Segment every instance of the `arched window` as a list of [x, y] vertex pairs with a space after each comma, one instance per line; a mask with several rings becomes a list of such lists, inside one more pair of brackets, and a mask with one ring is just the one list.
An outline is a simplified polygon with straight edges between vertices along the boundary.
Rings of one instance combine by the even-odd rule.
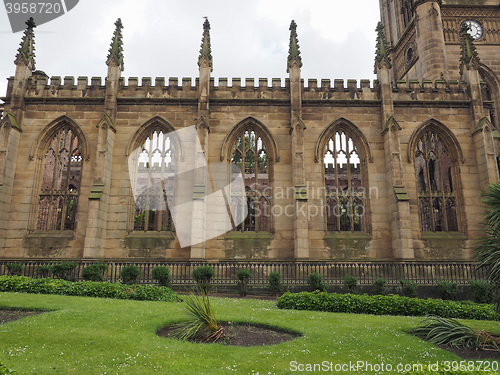
[[405, 27], [410, 23], [413, 18], [414, 14], [414, 0], [403, 0], [402, 2], [402, 6], [401, 10], [403, 19], [403, 22]]
[[364, 186], [363, 175], [364, 171], [362, 170], [364, 163], [355, 139], [347, 132], [343, 129], [338, 129], [328, 139], [325, 146], [323, 159], [325, 172], [326, 207], [327, 227], [327, 231], [366, 231], [366, 190]]
[[418, 195], [419, 211], [422, 231], [432, 232], [439, 231], [458, 231], [456, 185], [454, 182], [453, 163], [448, 147], [442, 138], [435, 130], [431, 128], [424, 132], [416, 142], [415, 153], [415, 163]]
[[81, 183], [82, 159], [82, 146], [81, 141], [69, 125], [65, 125], [60, 128], [49, 142], [47, 149], [42, 160], [42, 182], [38, 204], [38, 216], [36, 225], [36, 229], [41, 231], [56, 230], [71, 230], [75, 229], [75, 220]]
[[138, 142], [139, 147], [134, 153], [134, 165], [136, 169], [133, 175], [135, 179], [135, 206], [133, 226], [133, 230], [138, 231], [169, 231], [173, 230], [172, 218], [168, 209], [169, 201], [172, 202], [174, 192], [175, 168], [175, 150], [172, 138], [165, 130], [159, 127], [155, 127], [142, 136], [142, 142]]
[[239, 133], [232, 149], [231, 158], [231, 162], [236, 168], [234, 169], [241, 172], [245, 186], [246, 197], [242, 197], [238, 194], [231, 194], [231, 201], [233, 208], [242, 206], [242, 199], [246, 200], [247, 210], [248, 214], [245, 220], [240, 224], [234, 227], [233, 230], [246, 231], [270, 231], [270, 224], [270, 160], [267, 147], [262, 136], [257, 127], [246, 127]]

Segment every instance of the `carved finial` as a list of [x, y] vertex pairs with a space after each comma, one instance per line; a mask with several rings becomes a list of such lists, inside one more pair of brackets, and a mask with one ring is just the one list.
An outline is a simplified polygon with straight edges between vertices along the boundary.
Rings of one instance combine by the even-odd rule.
[[122, 32], [123, 26], [120, 18], [119, 17], [115, 24], [115, 29], [109, 51], [106, 64], [109, 66], [113, 60], [119, 68], [120, 67], [122, 72], [124, 69], [123, 43], [123, 39]]
[[296, 30], [297, 26], [294, 20], [292, 20], [289, 30], [290, 30], [290, 40], [288, 60], [287, 69], [287, 74], [294, 63], [298, 64], [299, 68], [302, 67], [302, 60], [300, 55], [300, 51], [298, 42], [298, 38]]
[[386, 41], [383, 23], [379, 22], [376, 29], [377, 33], [376, 53], [375, 62], [375, 66], [374, 71], [376, 75], [377, 71], [377, 68], [381, 69], [384, 61], [390, 70], [392, 67], [392, 63]]
[[201, 67], [204, 65], [210, 67], [213, 72], [213, 63], [211, 47], [210, 36], [210, 24], [207, 17], [204, 17], [205, 19], [203, 26], [204, 31], [203, 32], [200, 54], [198, 61], [198, 66]]
[[461, 64], [460, 69], [460, 75], [463, 75], [463, 67], [465, 66], [469, 71], [471, 62], [478, 66], [480, 62], [480, 59], [475, 46], [474, 40], [472, 36], [469, 32], [470, 28], [466, 23], [463, 23], [461, 27], [460, 33], [461, 39], [461, 56], [460, 60]]
[[15, 64], [23, 63], [27, 66], [31, 65], [32, 70], [35, 70], [35, 50], [34, 29], [36, 25], [33, 18], [31, 17], [26, 21], [27, 28], [26, 28], [16, 56]]

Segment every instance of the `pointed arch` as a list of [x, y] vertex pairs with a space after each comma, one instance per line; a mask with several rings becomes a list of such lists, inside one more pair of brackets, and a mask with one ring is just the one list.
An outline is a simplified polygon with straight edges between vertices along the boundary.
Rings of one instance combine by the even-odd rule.
[[148, 136], [156, 130], [161, 131], [165, 133], [172, 133], [172, 137], [176, 143], [176, 145], [180, 154], [179, 156], [182, 158], [182, 150], [181, 145], [178, 138], [175, 134], [175, 128], [165, 119], [159, 116], [155, 116], [141, 125], [130, 140], [126, 150], [126, 157], [130, 156], [135, 149], [139, 146], [146, 140]]
[[493, 70], [486, 65], [482, 63], [480, 63], [479, 67], [479, 71], [481, 75], [487, 82], [491, 87], [496, 89], [498, 92], [498, 87], [500, 87], [500, 81], [498, 77]]
[[250, 116], [236, 124], [226, 136], [223, 142], [220, 155], [220, 161], [231, 161], [232, 148], [238, 138], [244, 130], [254, 130], [260, 134], [267, 149], [270, 155], [275, 162], [279, 162], [279, 151], [277, 143], [268, 128], [261, 122]]
[[357, 126], [345, 118], [339, 118], [324, 129], [317, 142], [315, 159], [316, 163], [322, 162], [323, 166], [322, 170], [325, 193], [325, 211], [326, 229], [330, 232], [370, 232], [370, 205], [368, 195], [368, 174], [367, 161], [372, 162], [371, 152], [367, 140]]
[[271, 211], [272, 204], [273, 170], [274, 162], [279, 161], [278, 146], [267, 127], [254, 118], [249, 117], [236, 124], [225, 138], [222, 146], [220, 158], [231, 165], [231, 172], [243, 177], [245, 194], [241, 194], [241, 189], [231, 190], [230, 195], [231, 207], [246, 207], [248, 215], [238, 212], [245, 218], [242, 222], [238, 221], [233, 223], [233, 230], [238, 231], [265, 232], [272, 231], [273, 225]]
[[89, 159], [88, 142], [83, 130], [75, 121], [66, 116], [62, 116], [51, 122], [39, 135], [31, 148], [30, 160], [36, 160], [35, 175], [35, 187], [33, 191], [28, 231], [68, 231], [75, 230], [77, 223], [76, 217], [79, 207], [79, 199], [81, 191], [84, 163]]
[[424, 133], [430, 130], [434, 131], [445, 141], [451, 152], [451, 156], [453, 157], [453, 161], [459, 161], [463, 164], [465, 161], [464, 155], [457, 138], [451, 131], [451, 130], [438, 120], [431, 118], [420, 125], [413, 133], [410, 138], [407, 151], [407, 159], [410, 164], [414, 161], [414, 150], [416, 147], [418, 140], [422, 137]]
[[490, 101], [489, 108], [491, 121], [496, 128], [500, 127], [499, 121], [498, 117], [500, 112], [500, 80], [493, 70], [486, 65], [481, 63], [479, 67], [479, 71], [482, 78], [486, 82], [486, 87], [482, 87], [484, 91], [483, 92], [483, 101]]
[[373, 158], [369, 144], [366, 138], [357, 126], [350, 121], [344, 118], [339, 118], [328, 125], [321, 134], [317, 142], [315, 150], [315, 162], [318, 163], [323, 160], [323, 154], [328, 141], [337, 131], [344, 131], [353, 139], [358, 140], [357, 145], [360, 146], [361, 155], [362, 159], [367, 160], [371, 163], [373, 163]]
[[446, 126], [434, 119], [430, 119], [419, 126], [411, 136], [408, 146], [408, 160], [414, 164], [420, 226], [422, 232], [452, 232], [463, 231], [465, 224], [460, 213], [461, 207], [463, 207], [460, 174], [458, 165], [460, 160], [464, 162], [463, 153], [455, 136]]
[[132, 189], [129, 204], [129, 210], [128, 231], [155, 232], [173, 232], [173, 221], [168, 207], [169, 203], [175, 200], [176, 182], [176, 173], [179, 163], [182, 158], [182, 146], [180, 138], [172, 125], [166, 120], [159, 116], [155, 116], [140, 126], [131, 139], [127, 148], [126, 153], [129, 170], [129, 177]]
[[87, 161], [89, 160], [89, 150], [87, 138], [81, 126], [68, 116], [64, 115], [54, 120], [48, 125], [43, 130], [36, 139], [31, 148], [29, 157], [31, 161], [36, 158], [42, 158], [42, 153], [59, 130], [64, 126], [69, 126], [69, 127], [79, 139], [81, 144], [81, 151], [83, 159]]

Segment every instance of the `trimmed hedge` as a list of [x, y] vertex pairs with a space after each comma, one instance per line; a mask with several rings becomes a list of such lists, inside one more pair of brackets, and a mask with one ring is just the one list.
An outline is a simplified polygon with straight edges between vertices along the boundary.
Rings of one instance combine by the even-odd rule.
[[287, 292], [278, 299], [278, 307], [282, 309], [308, 310], [332, 312], [383, 315], [420, 316], [433, 315], [448, 318], [455, 318], [481, 320], [500, 320], [500, 315], [496, 314], [492, 305], [478, 304], [468, 301], [455, 301], [432, 299], [419, 299], [393, 295], [384, 296], [380, 295], [371, 296], [367, 295], [342, 294], [319, 292], [309, 292], [293, 293]]
[[180, 300], [177, 293], [166, 287], [150, 285], [127, 285], [116, 283], [86, 281], [80, 282], [71, 282], [66, 280], [45, 278], [41, 279], [33, 279], [28, 277], [18, 276], [0, 276], [0, 292], [12, 292], [42, 294], [52, 294], [74, 296], [80, 296], [106, 298], [156, 301], [175, 302]]
[[51, 270], [54, 277], [60, 279], [69, 280], [67, 281], [74, 280], [74, 271], [77, 267], [77, 263], [75, 262], [62, 262], [60, 263], [56, 263], [50, 266], [50, 270]]

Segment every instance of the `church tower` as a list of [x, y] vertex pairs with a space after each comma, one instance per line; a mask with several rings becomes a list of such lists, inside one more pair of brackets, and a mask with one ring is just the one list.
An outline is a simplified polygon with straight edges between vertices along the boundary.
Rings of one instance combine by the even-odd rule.
[[386, 38], [391, 49], [394, 66], [392, 74], [394, 80], [427, 80], [446, 79], [459, 80], [460, 71], [460, 29], [463, 24], [469, 25], [470, 33], [473, 37], [483, 64], [488, 67], [490, 77], [485, 81], [500, 74], [499, 44], [500, 40], [500, 0], [473, 0], [469, 1], [451, 0], [380, 0], [381, 17], [385, 28]]

